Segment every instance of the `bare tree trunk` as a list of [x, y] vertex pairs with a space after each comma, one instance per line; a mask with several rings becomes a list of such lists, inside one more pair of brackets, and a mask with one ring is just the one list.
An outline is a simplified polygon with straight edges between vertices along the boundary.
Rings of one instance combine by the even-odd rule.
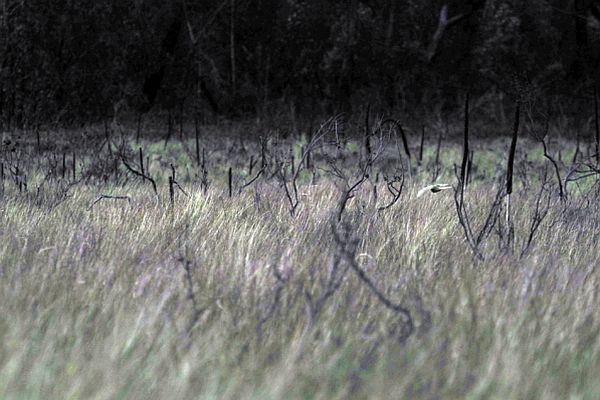
[[507, 250], [512, 251], [513, 240], [514, 236], [514, 230], [511, 212], [513, 185], [513, 176], [514, 162], [517, 143], [520, 119], [520, 104], [517, 102], [515, 113], [515, 117], [509, 154], [507, 165], [506, 193], [506, 226], [507, 230], [506, 237]]

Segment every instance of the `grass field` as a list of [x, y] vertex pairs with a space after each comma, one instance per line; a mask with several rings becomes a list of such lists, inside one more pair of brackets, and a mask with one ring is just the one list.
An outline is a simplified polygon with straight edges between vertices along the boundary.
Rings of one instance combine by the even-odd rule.
[[[257, 172], [260, 162], [248, 173], [249, 156], [260, 153], [258, 142], [243, 144], [245, 156], [225, 152], [236, 142], [203, 141], [209, 161], [210, 186], [203, 185], [194, 158], [193, 142], [142, 142], [147, 174], [156, 178], [158, 195], [147, 182], [118, 165], [116, 178], [107, 146], [100, 151], [79, 155], [74, 181], [61, 170], [60, 151], [35, 154], [33, 143], [21, 152], [21, 170], [28, 170], [26, 190], [7, 174], [0, 196], [0, 399], [344, 399], [348, 398], [399, 399], [600, 399], [600, 270], [600, 207], [595, 176], [570, 183], [570, 198], [560, 201], [551, 165], [540, 193], [545, 161], [537, 143], [523, 139], [517, 149], [517, 172], [512, 204], [513, 241], [507, 242], [504, 202], [494, 225], [477, 250], [483, 257], [476, 257], [458, 220], [454, 190], [415, 196], [434, 176], [435, 139], [428, 140], [420, 167], [414, 158], [397, 203], [382, 211], [377, 210], [391, 198], [384, 181], [371, 176], [353, 192], [338, 222], [342, 180], [321, 169], [316, 179], [305, 169], [299, 177], [298, 205], [292, 214], [282, 184], [291, 185], [288, 179], [264, 174], [240, 192], [239, 188]], [[464, 199], [474, 233], [484, 225], [503, 175], [508, 141], [474, 142], [473, 177]], [[332, 161], [313, 157], [313, 165], [338, 166], [350, 183], [363, 143], [352, 142]], [[457, 185], [452, 165], [460, 163], [460, 144], [443, 144], [438, 181]], [[136, 168], [138, 144], [127, 142], [118, 150]], [[177, 182], [171, 202], [168, 185], [169, 163], [177, 164]], [[575, 144], [564, 142], [562, 160], [571, 160]], [[273, 144], [270, 152], [288, 154], [289, 144]], [[232, 167], [233, 197], [228, 197], [228, 167]], [[527, 247], [535, 218], [541, 220]], [[15, 165], [7, 149], [4, 165]], [[558, 163], [564, 176], [570, 163]], [[296, 163], [303, 150], [294, 149]], [[99, 199], [101, 195], [124, 197]]]

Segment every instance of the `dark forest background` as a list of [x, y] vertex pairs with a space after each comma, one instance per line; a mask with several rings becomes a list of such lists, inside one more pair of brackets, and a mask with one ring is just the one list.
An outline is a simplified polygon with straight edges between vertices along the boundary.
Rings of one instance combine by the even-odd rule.
[[534, 98], [549, 107], [560, 103], [565, 113], [580, 113], [584, 104], [590, 105], [597, 85], [600, 54], [600, 0], [443, 0], [326, 0], [318, 1], [284, 0], [165, 1], [153, 0], [2, 0], [0, 7], [0, 111], [2, 128], [35, 126], [52, 123], [69, 124], [102, 120], [120, 113], [140, 115], [175, 110], [205, 118], [238, 118], [267, 113], [279, 107], [299, 115], [346, 111], [369, 104], [389, 113], [410, 108], [453, 109], [463, 94], [513, 103], [515, 97]]

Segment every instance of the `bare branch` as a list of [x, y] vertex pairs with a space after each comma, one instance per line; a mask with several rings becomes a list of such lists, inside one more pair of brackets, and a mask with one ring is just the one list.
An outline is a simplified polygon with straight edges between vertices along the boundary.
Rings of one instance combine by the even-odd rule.
[[414, 325], [410, 311], [400, 304], [392, 302], [383, 292], [379, 290], [374, 282], [358, 264], [355, 258], [358, 241], [350, 237], [350, 227], [346, 226], [341, 236], [337, 229], [335, 223], [332, 223], [332, 234], [335, 242], [339, 250], [346, 261], [359, 278], [385, 307], [397, 313], [402, 317], [406, 330], [403, 334], [401, 339], [405, 340], [414, 332]]
[[444, 4], [441, 8], [437, 28], [428, 47], [426, 54], [427, 62], [431, 62], [436, 54], [440, 42], [447, 28], [448, 28], [467, 18], [471, 13], [462, 13], [455, 16], [451, 18], [448, 18], [448, 5]]
[[383, 211], [393, 206], [399, 199], [402, 193], [405, 181], [404, 173], [400, 176], [396, 176], [390, 180], [387, 176], [385, 178], [388, 190], [392, 196], [391, 201], [387, 204], [378, 208], [379, 212]]
[[91, 210], [93, 209], [94, 205], [101, 201], [105, 199], [123, 200], [127, 200], [130, 204], [132, 199], [128, 196], [119, 196], [105, 195], [101, 195], [90, 205], [88, 209]]
[[144, 179], [148, 180], [152, 185], [154, 192], [158, 197], [158, 193], [156, 183], [154, 179], [144, 173], [142, 173], [136, 170], [129, 165], [123, 156], [121, 156], [121, 160], [122, 162], [129, 171], [135, 175], [142, 177]]
[[247, 182], [242, 185], [239, 189], [238, 194], [241, 194], [243, 190], [247, 187], [251, 185], [262, 175], [265, 170], [266, 167], [264, 165], [257, 173], [256, 175]]

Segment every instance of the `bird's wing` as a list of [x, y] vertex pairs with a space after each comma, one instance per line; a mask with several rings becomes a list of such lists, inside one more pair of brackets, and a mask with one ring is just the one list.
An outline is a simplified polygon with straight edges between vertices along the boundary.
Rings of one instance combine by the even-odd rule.
[[425, 192], [430, 191], [435, 193], [444, 190], [451, 189], [452, 187], [451, 185], [447, 184], [431, 184], [419, 190], [417, 194], [417, 198], [423, 195]]
[[432, 191], [430, 190], [436, 185], [429, 185], [419, 190], [417, 194], [417, 198], [418, 198], [428, 191]]

